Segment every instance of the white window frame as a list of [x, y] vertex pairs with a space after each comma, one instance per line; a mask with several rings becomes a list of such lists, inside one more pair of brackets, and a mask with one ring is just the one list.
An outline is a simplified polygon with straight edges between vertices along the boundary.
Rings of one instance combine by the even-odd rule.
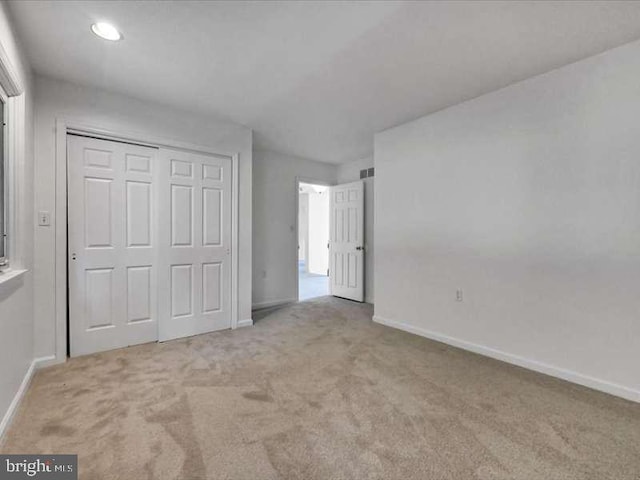
[[2, 161], [0, 165], [2, 169], [2, 181], [3, 183], [2, 194], [4, 198], [0, 198], [2, 211], [2, 223], [0, 232], [0, 236], [4, 236], [3, 242], [4, 246], [4, 250], [0, 252], [0, 270], [8, 269], [9, 263], [8, 231], [7, 218], [9, 201], [7, 175], [7, 157], [8, 157], [6, 120], [5, 117], [8, 112], [7, 103], [8, 98], [0, 84], [0, 106], [3, 110], [1, 119], [4, 123], [0, 125], [2, 129], [2, 148], [1, 157]]
[[23, 242], [19, 220], [30, 214], [24, 210], [24, 206], [20, 204], [21, 185], [24, 181], [25, 148], [26, 144], [25, 119], [26, 114], [24, 92], [21, 80], [4, 49], [0, 46], [0, 97], [4, 104], [4, 122], [5, 122], [3, 143], [4, 151], [4, 177], [5, 187], [3, 204], [5, 211], [4, 221], [5, 245], [4, 255], [7, 260], [7, 265], [0, 267], [0, 293], [5, 285], [22, 276], [27, 271], [21, 246]]

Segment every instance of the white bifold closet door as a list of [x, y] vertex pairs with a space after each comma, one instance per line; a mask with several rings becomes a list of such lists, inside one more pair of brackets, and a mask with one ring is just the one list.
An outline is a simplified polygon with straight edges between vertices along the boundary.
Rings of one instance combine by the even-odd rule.
[[158, 340], [157, 292], [157, 252], [158, 244], [155, 223], [156, 208], [154, 198], [158, 172], [158, 149], [79, 136], [69, 135], [67, 139], [68, 155], [68, 223], [70, 351], [73, 356], [118, 348]]
[[159, 207], [163, 219], [160, 223], [160, 256], [164, 266], [159, 272], [159, 283], [161, 294], [159, 301], [160, 317], [159, 341], [230, 328], [231, 320], [231, 159], [174, 150], [160, 150], [161, 163], [169, 167], [161, 169]]
[[150, 342], [198, 334], [231, 327], [231, 158], [154, 148], [68, 134], [68, 223], [70, 352], [74, 356]]

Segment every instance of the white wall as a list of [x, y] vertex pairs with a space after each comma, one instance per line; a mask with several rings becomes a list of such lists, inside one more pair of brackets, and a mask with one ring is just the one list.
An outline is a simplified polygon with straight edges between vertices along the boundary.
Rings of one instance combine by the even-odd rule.
[[329, 254], [327, 246], [330, 238], [329, 231], [329, 216], [330, 214], [328, 190], [309, 193], [308, 200], [308, 272], [313, 274], [326, 275], [329, 267]]
[[[298, 259], [307, 261], [308, 256], [309, 226], [309, 194], [306, 192], [299, 193], [298, 216]], [[305, 270], [307, 266], [305, 262]]]
[[16, 185], [16, 200], [18, 208], [16, 218], [18, 231], [8, 232], [14, 238], [18, 235], [20, 258], [11, 260], [30, 271], [17, 281], [0, 285], [0, 423], [5, 416], [23, 381], [33, 360], [33, 226], [34, 222], [33, 207], [33, 107], [31, 74], [11, 28], [5, 4], [0, 1], [0, 46], [20, 76], [26, 91], [12, 101], [25, 111], [24, 137], [19, 139], [20, 147], [24, 153], [16, 158], [21, 162], [15, 166], [18, 174]]
[[[640, 401], [640, 87], [640, 42], [635, 42], [378, 134], [375, 139], [376, 195], [376, 319], [488, 354]], [[455, 289], [463, 289], [464, 302], [455, 302]]]
[[296, 288], [298, 271], [297, 264], [297, 242], [295, 225], [297, 213], [296, 208], [296, 197], [298, 193], [296, 182], [296, 177], [335, 184], [337, 167], [335, 165], [297, 158], [274, 152], [262, 151], [254, 151], [253, 178], [253, 306], [257, 308], [279, 303], [297, 301]]
[[[374, 258], [375, 254], [374, 249], [374, 192], [375, 174], [374, 177], [364, 179], [365, 219], [365, 299], [366, 303], [374, 303], [375, 297], [374, 272]], [[360, 170], [374, 166], [374, 160], [372, 156], [345, 163], [338, 166], [338, 184], [347, 183], [356, 181], [360, 179]]]
[[[133, 132], [185, 142], [239, 153], [240, 162], [239, 237], [239, 320], [249, 319], [251, 314], [251, 281], [252, 203], [251, 199], [252, 157], [252, 132], [248, 128], [225, 121], [193, 114], [103, 91], [48, 78], [36, 77], [36, 129], [35, 134], [36, 186], [36, 209], [52, 211], [52, 222], [56, 221], [53, 212], [55, 203], [55, 122], [57, 117], [78, 120], [85, 124], [115, 131]], [[55, 350], [55, 311], [54, 278], [55, 228], [38, 227], [35, 237], [35, 261], [37, 274], [35, 280], [36, 306], [36, 355], [51, 355]]]

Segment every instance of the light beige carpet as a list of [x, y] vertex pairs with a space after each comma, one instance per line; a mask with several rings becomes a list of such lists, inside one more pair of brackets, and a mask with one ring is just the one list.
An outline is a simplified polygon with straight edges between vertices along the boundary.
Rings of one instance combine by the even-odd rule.
[[261, 319], [253, 328], [211, 334], [163, 344], [152, 344], [79, 358], [38, 372], [1, 449], [6, 453], [79, 453], [80, 478], [88, 480], [111, 479], [305, 479], [409, 479], [636, 480], [640, 479], [640, 405], [603, 394], [372, 323], [372, 308], [329, 297], [284, 308]]

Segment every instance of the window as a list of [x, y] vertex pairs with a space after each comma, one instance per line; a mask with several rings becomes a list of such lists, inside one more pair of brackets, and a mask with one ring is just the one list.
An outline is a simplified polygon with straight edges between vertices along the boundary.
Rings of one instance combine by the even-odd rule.
[[16, 238], [15, 221], [19, 213], [15, 199], [16, 185], [24, 181], [21, 170], [15, 165], [24, 165], [24, 159], [26, 138], [24, 128], [26, 111], [22, 85], [16, 71], [9, 65], [4, 51], [0, 44], [0, 270], [10, 275], [0, 275], [0, 284], [22, 275], [27, 270], [15, 267], [23, 267], [23, 259], [20, 248], [20, 240]]

